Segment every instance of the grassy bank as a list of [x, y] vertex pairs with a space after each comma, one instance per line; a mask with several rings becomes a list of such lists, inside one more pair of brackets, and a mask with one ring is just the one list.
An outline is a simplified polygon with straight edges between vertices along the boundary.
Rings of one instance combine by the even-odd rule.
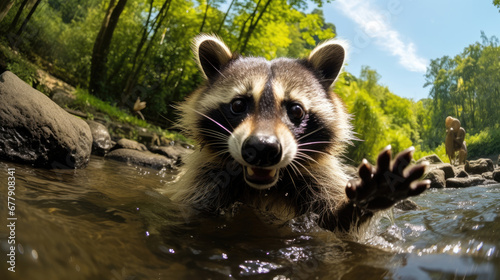
[[[141, 128], [157, 135], [158, 137], [175, 141], [179, 141], [190, 142], [187, 138], [177, 132], [168, 130], [151, 124], [131, 114], [131, 112], [104, 101], [90, 94], [86, 89], [76, 88], [75, 92], [69, 92], [70, 95], [74, 96], [74, 101], [64, 107], [70, 109], [77, 110], [87, 115], [86, 119], [93, 119], [97, 114], [108, 122], [112, 122], [129, 126], [133, 129], [136, 128]], [[53, 93], [43, 82], [37, 71], [39, 69], [45, 70], [41, 66], [37, 66], [3, 44], [0, 44], [0, 66], [1, 70], [11, 71], [28, 84], [50, 97]], [[137, 140], [139, 134], [135, 133], [131, 133], [128, 135], [115, 135], [118, 136], [125, 136]]]

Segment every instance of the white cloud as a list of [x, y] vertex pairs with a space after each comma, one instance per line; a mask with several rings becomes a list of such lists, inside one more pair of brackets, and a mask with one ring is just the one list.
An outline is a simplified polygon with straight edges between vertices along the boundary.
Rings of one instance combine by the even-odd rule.
[[401, 12], [400, 1], [391, 1], [397, 5], [388, 6], [387, 10], [383, 10], [370, 4], [371, 1], [365, 0], [338, 0], [332, 3], [335, 6], [360, 27], [363, 38], [359, 38], [353, 42], [353, 47], [358, 48], [366, 47], [366, 43], [372, 40], [378, 45], [395, 56], [399, 58], [399, 62], [402, 66], [410, 71], [425, 73], [428, 61], [417, 54], [415, 45], [411, 42], [404, 42], [400, 34], [390, 23], [391, 17], [400, 12]]

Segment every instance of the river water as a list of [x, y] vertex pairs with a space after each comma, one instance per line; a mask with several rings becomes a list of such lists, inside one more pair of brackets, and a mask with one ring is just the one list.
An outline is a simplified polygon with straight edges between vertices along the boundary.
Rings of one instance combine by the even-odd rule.
[[[338, 239], [331, 233], [318, 228], [314, 222], [315, 216], [303, 216], [280, 226], [263, 223], [254, 213], [243, 208], [233, 215], [228, 214], [217, 217], [190, 216], [161, 194], [162, 187], [177, 177], [176, 171], [141, 168], [92, 156], [90, 165], [84, 170], [46, 170], [0, 161], [0, 250], [1, 256], [0, 279], [113, 279], [117, 280], [156, 279], [455, 279], [500, 279], [500, 185], [455, 189], [430, 190], [413, 200], [420, 206], [419, 210], [408, 211], [394, 210], [392, 219], [382, 219], [371, 238], [358, 242]], [[8, 209], [8, 168], [15, 168], [15, 210], [10, 217]], [[15, 272], [9, 271], [10, 245], [8, 240], [15, 240]], [[15, 229], [9, 229], [10, 218], [15, 217]]]

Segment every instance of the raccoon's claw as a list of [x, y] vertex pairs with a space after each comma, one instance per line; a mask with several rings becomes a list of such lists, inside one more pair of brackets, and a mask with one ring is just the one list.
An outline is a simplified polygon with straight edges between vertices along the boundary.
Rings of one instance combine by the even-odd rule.
[[373, 166], [364, 159], [359, 168], [359, 180], [351, 181], [346, 185], [346, 194], [350, 201], [358, 207], [368, 210], [379, 210], [389, 208], [397, 202], [411, 196], [418, 195], [430, 187], [430, 180], [418, 181], [423, 175], [427, 164], [419, 164], [405, 171], [409, 165], [413, 156], [414, 148], [412, 147], [398, 154], [395, 158], [391, 167], [391, 147], [387, 146], [379, 155], [377, 161], [377, 168], [371, 167]]

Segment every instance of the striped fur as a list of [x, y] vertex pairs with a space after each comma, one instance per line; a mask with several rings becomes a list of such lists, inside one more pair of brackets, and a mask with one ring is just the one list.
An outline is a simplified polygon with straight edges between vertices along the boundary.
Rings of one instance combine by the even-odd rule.
[[[236, 202], [242, 202], [271, 213], [284, 220], [312, 211], [323, 217], [337, 216], [337, 210], [348, 201], [344, 190], [348, 179], [340, 159], [352, 137], [352, 132], [348, 116], [342, 100], [329, 89], [344, 66], [346, 46], [342, 41], [331, 40], [318, 45], [305, 60], [281, 58], [270, 61], [256, 57], [243, 57], [232, 54], [227, 46], [217, 36], [201, 35], [194, 40], [193, 48], [198, 64], [206, 79], [205, 83], [178, 106], [180, 117], [178, 126], [187, 135], [199, 143], [198, 149], [185, 160], [185, 174], [167, 192], [171, 199], [205, 211], [217, 211], [230, 206]], [[282, 147], [280, 161], [264, 168], [250, 167], [242, 154], [242, 145], [252, 135], [274, 136]], [[277, 173], [277, 180], [259, 185], [248, 180], [250, 172], [255, 170], [271, 174]], [[297, 104], [304, 112], [303, 118], [295, 121], [290, 114]], [[241, 108], [233, 103], [237, 98], [247, 106], [244, 113], [234, 113], [234, 108]]]

